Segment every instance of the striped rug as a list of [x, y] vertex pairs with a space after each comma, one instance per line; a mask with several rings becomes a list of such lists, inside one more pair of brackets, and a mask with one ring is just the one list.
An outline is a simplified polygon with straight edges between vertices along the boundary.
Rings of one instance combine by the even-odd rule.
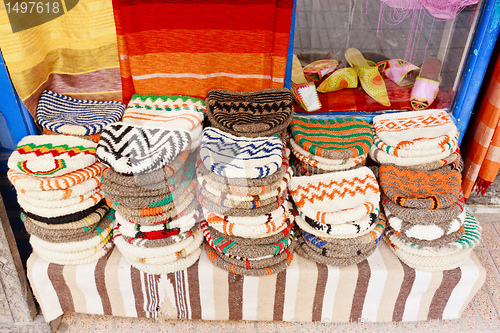
[[133, 94], [177, 94], [205, 98], [209, 90], [216, 88], [238, 91], [250, 91], [278, 87], [283, 87], [285, 74], [293, 6], [293, 0], [251, 0], [229, 1], [206, 0], [190, 1], [164, 0], [113, 0], [113, 7], [116, 24], [124, 100], [126, 104]]
[[473, 297], [484, 283], [486, 272], [474, 253], [465, 264], [453, 270], [437, 272], [427, 272], [415, 270], [400, 262], [384, 242], [380, 242], [374, 253], [366, 260], [356, 265], [341, 268], [317, 264], [296, 254], [288, 269], [278, 274], [258, 277], [235, 275], [213, 265], [207, 257], [206, 253], [202, 253], [199, 261], [186, 270], [162, 275], [149, 275], [140, 272], [126, 263], [116, 248], [107, 259], [103, 258], [92, 264], [77, 266], [62, 266], [49, 263], [32, 254], [27, 263], [29, 281], [47, 323], [67, 311], [80, 313], [112, 315], [124, 317], [186, 319], [308, 322], [313, 321], [331, 322], [368, 321], [413, 321], [433, 319], [458, 319]]

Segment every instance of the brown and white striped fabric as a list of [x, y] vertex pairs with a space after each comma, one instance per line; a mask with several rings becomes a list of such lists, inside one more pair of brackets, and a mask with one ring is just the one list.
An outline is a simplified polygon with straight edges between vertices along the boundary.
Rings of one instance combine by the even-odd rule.
[[203, 252], [196, 263], [186, 270], [162, 275], [148, 275], [130, 266], [115, 248], [107, 259], [103, 258], [95, 263], [82, 266], [63, 266], [49, 263], [32, 254], [28, 261], [28, 278], [47, 323], [68, 311], [82, 313], [132, 317], [221, 320], [286, 321], [335, 321], [342, 322], [363, 320], [372, 321], [412, 321], [434, 319], [458, 319], [470, 301], [485, 281], [486, 272], [474, 253], [465, 264], [453, 270], [437, 272], [426, 272], [413, 269], [399, 261], [391, 252], [385, 243], [381, 242], [374, 253], [361, 263], [342, 268], [317, 264], [298, 255], [285, 271], [270, 276], [252, 277], [235, 275], [213, 265]]

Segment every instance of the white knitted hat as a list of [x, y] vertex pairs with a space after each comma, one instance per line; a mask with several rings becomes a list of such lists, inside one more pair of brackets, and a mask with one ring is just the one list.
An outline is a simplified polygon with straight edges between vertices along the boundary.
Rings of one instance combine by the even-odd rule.
[[69, 256], [68, 260], [58, 260], [52, 259], [59, 253], [56, 251], [52, 251], [45, 248], [40, 248], [35, 245], [32, 245], [33, 251], [42, 259], [48, 262], [61, 265], [83, 265], [95, 262], [107, 254], [113, 247], [112, 241], [110, 241], [103, 245], [104, 246], [97, 247], [94, 254], [89, 256], [86, 252], [82, 255], [78, 252], [74, 252]]
[[204, 129], [200, 150], [201, 159], [207, 169], [212, 171], [221, 176], [232, 178], [261, 178], [266, 177], [276, 172], [282, 164], [283, 159], [282, 152], [282, 142], [277, 136], [248, 138], [249, 137], [238, 137], [222, 131], [218, 129], [209, 127]]
[[372, 198], [380, 195], [379, 186], [377, 181], [371, 169], [367, 167], [360, 167], [360, 168], [339, 172], [328, 173], [310, 176], [300, 177], [292, 177], [288, 184], [288, 188], [298, 209], [306, 209], [310, 211], [333, 212], [356, 207], [365, 203], [370, 199], [374, 206], [379, 202], [379, 198], [375, 200]]
[[116, 212], [116, 220], [118, 225], [118, 229], [124, 236], [131, 237], [136, 237], [138, 232], [149, 232], [160, 231], [165, 229], [165, 224], [167, 229], [180, 228], [179, 232], [183, 232], [189, 230], [196, 224], [198, 217], [195, 213], [198, 211], [194, 210], [193, 212], [177, 219], [169, 223], [160, 223], [156, 225], [152, 225], [150, 226], [133, 223], [123, 217], [120, 213]]
[[[49, 201], [45, 202], [42, 200], [37, 200], [37, 202], [30, 198], [25, 198], [18, 195], [17, 199], [20, 206], [26, 211], [43, 217], [50, 218], [62, 216], [71, 214], [77, 212], [83, 211], [98, 204], [104, 197], [103, 193], [100, 190], [95, 193], [86, 199], [78, 203], [69, 206], [61, 207], [56, 208], [47, 206], [47, 203], [51, 203]], [[46, 206], [39, 206], [40, 203]]]
[[91, 141], [71, 136], [47, 135], [31, 135], [25, 137], [19, 142], [17, 147], [8, 159], [8, 167], [13, 170], [22, 172], [26, 174], [42, 177], [51, 177], [63, 175], [89, 166], [96, 162], [96, 143]]
[[139, 262], [131, 261], [124, 257], [127, 262], [132, 266], [136, 268], [140, 271], [149, 274], [156, 274], [156, 275], [172, 273], [175, 272], [185, 270], [194, 264], [199, 258], [202, 251], [201, 247], [192, 253], [188, 255], [184, 258], [181, 258], [171, 263], [160, 265], [145, 264]]
[[85, 136], [100, 133], [107, 124], [119, 121], [125, 110], [125, 104], [117, 101], [108, 101], [80, 100], [56, 93], [52, 91], [45, 90], [40, 96], [37, 107], [36, 117], [37, 121], [42, 127], [57, 133]]
[[23, 189], [32, 192], [36, 191], [41, 192], [70, 189], [69, 192], [72, 192], [71, 188], [81, 183], [94, 177], [100, 177], [104, 168], [104, 164], [97, 162], [85, 168], [76, 170], [61, 176], [55, 177], [41, 177], [30, 175], [10, 169], [7, 173], [8, 178], [15, 187]]
[[449, 141], [445, 142], [440, 142], [440, 145], [434, 148], [422, 149], [412, 149], [412, 145], [410, 148], [399, 148], [391, 146], [382, 141], [379, 137], [375, 135], [374, 141], [374, 145], [379, 149], [385, 152], [390, 155], [403, 158], [422, 157], [420, 156], [436, 155], [446, 151], [447, 152], [454, 148], [458, 147], [458, 136], [452, 137]]
[[373, 127], [376, 135], [386, 144], [395, 148], [401, 149], [422, 150], [433, 149], [449, 142], [450, 140], [458, 135], [458, 129], [446, 111], [442, 110], [426, 109], [428, 110], [379, 114], [373, 118]]
[[157, 170], [170, 163], [183, 151], [187, 149], [190, 143], [191, 139], [189, 131], [154, 127], [142, 127], [118, 122], [105, 127], [102, 133], [96, 150], [97, 158], [102, 162], [116, 171], [121, 173], [128, 174], [145, 173]]
[[370, 149], [369, 156], [375, 161], [380, 164], [394, 164], [394, 165], [411, 167], [412, 166], [421, 165], [437, 161], [445, 158], [452, 154], [456, 150], [457, 146], [451, 149], [435, 155], [430, 155], [415, 157], [404, 158], [391, 155], [377, 148], [374, 144]]
[[[39, 199], [31, 197], [27, 195], [22, 192], [17, 192], [18, 201], [20, 197], [22, 201], [28, 202], [33, 206], [48, 208], [59, 208], [77, 205], [77, 204], [81, 203], [97, 193], [100, 190], [96, 187], [80, 195], [63, 199], [51, 199], [50, 195], [47, 195], [48, 199]], [[45, 191], [50, 194], [51, 191]], [[35, 193], [41, 193], [39, 192], [32, 192]]]
[[101, 177], [93, 177], [73, 186], [66, 189], [41, 191], [33, 191], [18, 187], [14, 185], [18, 194], [25, 197], [37, 200], [48, 201], [63, 201], [71, 199], [75, 199], [79, 198], [81, 202], [82, 201], [97, 191], [101, 184]]

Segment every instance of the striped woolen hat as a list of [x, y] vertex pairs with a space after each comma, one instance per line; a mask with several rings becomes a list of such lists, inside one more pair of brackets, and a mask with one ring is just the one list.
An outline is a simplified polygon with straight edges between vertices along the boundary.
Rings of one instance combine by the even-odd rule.
[[294, 117], [290, 125], [292, 140], [304, 149], [312, 154], [331, 159], [340, 160], [352, 158], [366, 154], [372, 145], [373, 141], [373, 131], [371, 125], [363, 119], [349, 118], [323, 119], [300, 117]]
[[291, 194], [295, 204], [299, 210], [303, 208], [323, 212], [338, 211], [344, 209], [354, 208], [367, 202], [367, 198], [380, 193], [378, 182], [370, 168], [366, 167], [359, 168], [345, 171], [302, 177], [292, 177], [288, 184], [289, 193]]
[[209, 91], [206, 99], [207, 115], [212, 126], [234, 135], [250, 137], [269, 136], [285, 132], [294, 114], [291, 91], [285, 88], [273, 88], [256, 91], [246, 92], [238, 92], [220, 89], [214, 89]]
[[38, 135], [32, 135], [24, 137], [19, 143], [17, 147], [8, 159], [8, 166], [10, 169], [30, 175], [42, 177], [54, 177], [59, 176], [81, 169], [88, 167], [96, 162], [96, 150], [97, 144], [88, 140], [70, 136]]
[[165, 127], [179, 129], [184, 129], [190, 131], [202, 125], [206, 111], [204, 100], [194, 97], [179, 95], [142, 95], [136, 94], [131, 97], [124, 114], [122, 120], [125, 123], [142, 126]]
[[283, 159], [282, 150], [282, 142], [277, 136], [265, 137], [238, 137], [222, 131], [216, 128], [204, 128], [200, 151], [200, 156], [203, 163], [207, 169], [221, 176], [229, 178], [262, 178], [273, 174], [281, 167]]
[[53, 131], [57, 133], [84, 136], [100, 133], [106, 125], [119, 121], [122, 117], [125, 110], [125, 104], [117, 101], [109, 101], [79, 100], [47, 90], [45, 90], [41, 95], [37, 105], [36, 120], [43, 128]]
[[425, 209], [435, 209], [448, 208], [460, 199], [461, 187], [461, 175], [457, 170], [449, 168], [441, 168], [431, 171], [415, 170], [389, 165], [383, 165], [379, 167], [379, 182], [381, 190], [385, 195], [395, 203], [403, 207]]
[[391, 155], [385, 152], [374, 145], [373, 145], [369, 152], [369, 156], [376, 162], [380, 164], [392, 164], [409, 168], [414, 169], [435, 169], [436, 164], [441, 162], [441, 160], [449, 157], [458, 147], [458, 146], [445, 151], [435, 155], [428, 155], [412, 157], [399, 157]]
[[[452, 151], [458, 148], [458, 136], [456, 136], [447, 141], [440, 142], [438, 146], [434, 148], [424, 149], [418, 149], [406, 148], [402, 148], [391, 146], [382, 141], [376, 134], [374, 140], [374, 145], [379, 149], [392, 156], [403, 158], [421, 157], [437, 155], [446, 152]], [[400, 144], [404, 146], [404, 143]]]
[[395, 149], [404, 149], [413, 151], [418, 150], [422, 150], [426, 151], [440, 148], [444, 150], [445, 146], [454, 138], [458, 135], [458, 129], [446, 111], [427, 109], [429, 110], [389, 113], [378, 115], [373, 118], [373, 125], [375, 133], [382, 142]]
[[189, 132], [185, 130], [179, 130], [151, 127], [137, 126], [119, 122], [105, 126], [98, 144], [96, 153], [99, 160], [111, 168], [120, 173], [127, 174], [140, 174], [155, 171], [172, 162], [179, 154], [187, 149], [190, 143], [191, 139]]

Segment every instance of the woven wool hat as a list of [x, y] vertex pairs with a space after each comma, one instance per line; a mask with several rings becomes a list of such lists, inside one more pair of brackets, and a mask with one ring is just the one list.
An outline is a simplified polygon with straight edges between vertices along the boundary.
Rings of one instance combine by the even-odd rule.
[[326, 158], [338, 160], [353, 158], [367, 153], [373, 143], [373, 131], [370, 123], [363, 119], [351, 118], [322, 119], [302, 117], [294, 117], [290, 125], [291, 134], [294, 141], [305, 150], [312, 154]]
[[[21, 200], [24, 202], [29, 202], [31, 206], [35, 207], [52, 208], [58, 208], [69, 207], [80, 204], [92, 196], [95, 196], [100, 190], [99, 188], [95, 187], [84, 193], [80, 195], [63, 199], [55, 200], [51, 200], [50, 191], [46, 191], [49, 195], [47, 195], [48, 199], [47, 200], [30, 197], [30, 196], [25, 194], [21, 191], [18, 191], [17, 194], [18, 201]], [[38, 191], [33, 193], [39, 193]]]
[[133, 187], [139, 187], [152, 190], [157, 189], [164, 189], [166, 185], [171, 185], [172, 181], [182, 177], [179, 171], [183, 169], [183, 166], [191, 163], [189, 159], [189, 151], [183, 151], [169, 164], [158, 170], [142, 174], [124, 175], [117, 172], [110, 168], [105, 168], [103, 173], [106, 183], [112, 183], [118, 186]]
[[137, 174], [151, 172], [157, 170], [170, 163], [183, 151], [187, 149], [190, 143], [191, 139], [189, 132], [185, 130], [176, 130], [167, 128], [147, 127], [136, 126], [120, 122], [108, 125], [104, 128], [96, 150], [97, 158], [102, 162], [119, 173], [128, 174]]
[[[422, 150], [409, 148], [404, 148], [394, 147], [389, 145], [384, 142], [375, 134], [374, 141], [374, 145], [379, 149], [390, 155], [403, 158], [408, 158], [424, 156], [432, 155], [436, 155], [453, 149], [458, 147], [458, 136], [452, 137], [449, 141], [445, 142], [440, 142], [440, 145], [434, 148], [430, 148]], [[404, 145], [404, 143], [401, 144]]]
[[267, 137], [256, 137], [252, 138], [235, 136], [214, 128], [204, 128], [200, 151], [200, 156], [203, 163], [207, 169], [221, 176], [229, 178], [239, 178], [243, 177], [250, 178], [261, 178], [266, 177], [276, 172], [282, 164], [282, 142], [277, 136]]
[[205, 250], [207, 255], [209, 259], [214, 265], [219, 267], [227, 271], [237, 275], [256, 276], [262, 276], [276, 274], [286, 269], [291, 263], [293, 259], [293, 254], [291, 251], [285, 250], [287, 257], [283, 260], [271, 266], [260, 268], [254, 268], [248, 269], [246, 268], [227, 261], [224, 255], [222, 255], [218, 252], [210, 247], [209, 245], [205, 244]]
[[348, 169], [365, 161], [365, 160], [368, 155], [368, 151], [364, 154], [349, 158], [343, 159], [334, 159], [326, 158], [321, 156], [315, 155], [305, 150], [301, 147], [292, 139], [288, 140], [292, 153], [303, 162], [319, 168], [335, 170], [343, 170]]
[[301, 229], [317, 236], [325, 238], [351, 238], [366, 234], [376, 227], [377, 221], [378, 210], [374, 213], [365, 215], [365, 217], [359, 220], [336, 225], [324, 224], [316, 221], [306, 216], [301, 216], [299, 215], [295, 216], [295, 222]]
[[446, 111], [440, 110], [426, 109], [428, 110], [379, 114], [373, 118], [373, 126], [375, 133], [384, 143], [397, 149], [420, 150], [434, 149], [446, 145], [450, 140], [458, 135], [458, 129]]
[[52, 251], [46, 248], [40, 248], [35, 245], [31, 244], [34, 252], [42, 259], [50, 263], [62, 265], [84, 265], [89, 263], [93, 263], [103, 257], [108, 253], [114, 248], [113, 243], [110, 239], [106, 242], [94, 248], [76, 252], [64, 252]]
[[327, 173], [333, 172], [331, 171], [319, 169], [309, 164], [307, 164], [301, 161], [293, 154], [290, 157], [290, 163], [293, 170], [293, 175], [296, 177], [309, 176]]
[[[156, 215], [133, 216], [127, 215], [122, 212], [123, 216], [132, 222], [143, 225], [153, 225], [165, 223], [171, 223], [177, 219], [185, 215], [190, 213], [194, 210], [200, 209], [199, 203], [195, 200], [193, 194], [193, 197], [189, 196], [178, 206], [176, 206], [176, 210], [169, 211]], [[146, 213], [156, 212], [156, 208], [155, 210], [147, 211]]]
[[63, 133], [57, 133], [53, 131], [43, 128], [42, 134], [47, 135], [57, 135], [74, 136], [83, 139], [95, 142], [96, 144], [99, 140], [100, 136], [100, 132], [95, 134], [85, 135], [75, 135]]
[[14, 186], [18, 194], [19, 195], [30, 199], [46, 201], [63, 201], [70, 202], [66, 200], [80, 198], [80, 201], [96, 192], [101, 185], [101, 177], [93, 177], [73, 186], [66, 189], [41, 191], [35, 191], [27, 190], [23, 188]]
[[376, 249], [377, 245], [374, 243], [366, 248], [365, 251], [357, 255], [357, 253], [353, 253], [353, 256], [347, 258], [329, 257], [322, 255], [315, 251], [305, 244], [306, 240], [302, 237], [298, 235], [297, 240], [296, 253], [312, 261], [322, 264], [339, 267], [344, 267], [357, 264], [363, 261], [371, 255]]
[[352, 169], [359, 165], [364, 165], [367, 155], [362, 155], [355, 158], [350, 158], [346, 163], [342, 164], [330, 164], [322, 163], [316, 160], [303, 155], [298, 152], [294, 151], [293, 153], [294, 157], [304, 164], [313, 172], [313, 170], [318, 170], [317, 174], [318, 173], [324, 173]]
[[181, 257], [177, 260], [171, 263], [159, 265], [149, 264], [134, 261], [130, 261], [128, 258], [124, 257], [127, 263], [134, 267], [140, 271], [149, 274], [153, 274], [158, 275], [171, 273], [179, 271], [182, 271], [187, 269], [199, 260], [200, 255], [202, 251], [201, 247], [185, 257]]
[[54, 217], [45, 217], [22, 209], [22, 213], [35, 220], [42, 223], [60, 225], [80, 221], [84, 219], [101, 207], [106, 206], [105, 200], [102, 200], [95, 205], [81, 211], [77, 211], [66, 215]]
[[32, 218], [27, 216], [25, 213], [21, 213], [22, 218], [29, 219], [31, 223], [41, 228], [49, 230], [82, 230], [86, 232], [91, 230], [95, 228], [95, 227], [109, 210], [109, 206], [103, 205], [98, 208], [93, 212], [86, 216], [80, 220], [72, 222], [67, 223], [55, 224], [50, 224], [36, 220]]
[[272, 88], [248, 92], [238, 92], [220, 89], [213, 89], [209, 91], [206, 100], [207, 116], [212, 126], [234, 135], [250, 137], [265, 136], [270, 136], [280, 132], [284, 132], [292, 119], [294, 112], [291, 91], [285, 88]]
[[[140, 185], [134, 184], [131, 186], [124, 185], [119, 183], [115, 183], [108, 178], [106, 176], [111, 169], [107, 168], [104, 172], [105, 174], [102, 178], [102, 189], [105, 193], [109, 193], [114, 194], [125, 197], [137, 197], [152, 196], [166, 194], [171, 192], [171, 187], [175, 184], [179, 183], [182, 179], [183, 175], [183, 171], [181, 170], [177, 172], [171, 177], [167, 178], [162, 182], [146, 185]], [[134, 177], [132, 176], [125, 176], [128, 177]]]
[[83, 136], [95, 134], [101, 132], [106, 125], [112, 123], [119, 121], [122, 117], [126, 107], [124, 103], [116, 101], [79, 100], [47, 90], [45, 90], [40, 96], [37, 107], [36, 116], [37, 121], [42, 127], [58, 133]]
[[[367, 167], [360, 167], [360, 168], [339, 172], [308, 176], [306, 177], [292, 177], [288, 184], [288, 189], [293, 198], [295, 205], [300, 209], [305, 209], [326, 212], [338, 211], [344, 209], [354, 208], [369, 201], [368, 198], [379, 195], [379, 185], [371, 169]], [[370, 201], [375, 205], [378, 203], [379, 199]]]
[[451, 155], [453, 151], [455, 151], [457, 147], [454, 148], [436, 155], [429, 155], [417, 157], [402, 158], [387, 154], [387, 153], [379, 149], [374, 145], [373, 145], [369, 152], [369, 156], [376, 162], [380, 164], [395, 164], [393, 165], [403, 166], [414, 169], [417, 168], [426, 168], [427, 165], [435, 165], [441, 160], [446, 158]]
[[[98, 204], [102, 200], [104, 199], [104, 195], [101, 191], [97, 191], [97, 192], [80, 202], [73, 204], [69, 206], [59, 207], [51, 207], [46, 204], [50, 201], [44, 202], [43, 200], [39, 200], [35, 203], [33, 199], [26, 199], [17, 195], [17, 200], [19, 204], [24, 211], [32, 213], [42, 217], [49, 218], [53, 218], [60, 217], [77, 212], [81, 212]], [[41, 203], [46, 205], [44, 206], [37, 206]]]
[[151, 239], [145, 238], [138, 238], [126, 236], [122, 233], [123, 239], [128, 243], [132, 245], [141, 247], [152, 248], [168, 246], [179, 242], [184, 240], [192, 235], [195, 231], [199, 229], [199, 225], [197, 222], [192, 228], [188, 230], [183, 232], [179, 232], [178, 234], [169, 236], [164, 238], [155, 238]]
[[279, 182], [287, 172], [289, 167], [289, 161], [290, 149], [283, 145], [282, 154], [282, 163], [278, 170], [272, 174], [266, 177], [252, 179], [243, 177], [228, 178], [224, 176], [221, 176], [216, 173], [211, 171], [202, 163], [200, 158], [197, 164], [198, 172], [201, 175], [207, 180], [207, 182], [213, 186], [219, 186], [213, 184], [221, 184], [233, 186], [246, 187], [254, 187], [267, 186]]
[[79, 169], [61, 176], [51, 177], [41, 177], [25, 174], [24, 172], [20, 172], [10, 169], [7, 173], [8, 178], [15, 187], [26, 191], [46, 193], [48, 191], [55, 191], [60, 190], [70, 196], [73, 191], [71, 188], [85, 181], [95, 177], [100, 177], [105, 166], [100, 162], [96, 162], [89, 166], [82, 169]]
[[[430, 171], [438, 169], [444, 167], [449, 167], [457, 170], [461, 173], [463, 169], [463, 161], [460, 155], [459, 148], [456, 151], [444, 158], [429, 162], [429, 163], [420, 164], [408, 166], [404, 166], [408, 169], [417, 170]], [[380, 150], [374, 151], [374, 156], [376, 159]], [[397, 165], [392, 163], [381, 163], [387, 165]]]
[[389, 239], [390, 243], [408, 253], [421, 256], [430, 257], [447, 256], [468, 249], [473, 249], [481, 242], [481, 227], [479, 223], [467, 207], [466, 209], [466, 215], [464, 223], [464, 228], [465, 232], [463, 236], [456, 241], [439, 246], [423, 246], [412, 243], [398, 236], [397, 231], [392, 228], [385, 234]]
[[284, 201], [284, 197], [279, 197], [278, 200], [274, 201], [268, 205], [257, 207], [253, 209], [235, 208], [230, 208], [222, 206], [217, 202], [214, 202], [205, 197], [200, 194], [198, 197], [198, 201], [202, 207], [215, 213], [219, 215], [236, 216], [259, 216], [264, 215], [273, 211], [277, 209], [282, 205]]
[[201, 229], [207, 242], [213, 249], [226, 255], [237, 256], [252, 260], [259, 260], [271, 258], [281, 253], [290, 246], [294, 238], [292, 230], [293, 224], [290, 225], [279, 233], [266, 238], [268, 239], [274, 238], [270, 243], [262, 243], [265, 238], [257, 239], [258, 243], [248, 244], [248, 239], [243, 239], [242, 244], [238, 241], [242, 239], [241, 237], [229, 236], [219, 232], [209, 226], [205, 219], [201, 223]]
[[462, 177], [460, 173], [456, 170], [449, 168], [442, 168], [430, 171], [416, 170], [411, 170], [406, 168], [388, 165], [383, 165], [379, 167], [378, 177], [381, 191], [391, 200], [398, 205], [409, 208], [428, 209], [435, 209], [448, 208], [460, 199]]
[[416, 224], [438, 224], [449, 221], [457, 217], [464, 209], [464, 200], [462, 196], [459, 201], [458, 201], [448, 208], [436, 209], [427, 209], [409, 208], [403, 207], [395, 203], [384, 195], [382, 194], [381, 203], [385, 210], [389, 210], [391, 214], [409, 223]]
[[185, 129], [189, 131], [202, 124], [205, 117], [206, 109], [204, 100], [194, 97], [179, 95], [144, 95], [134, 94], [128, 104], [122, 119], [123, 122], [136, 125], [145, 126], [167, 127], [181, 129]]
[[462, 228], [464, 223], [466, 214], [465, 210], [456, 217], [449, 221], [445, 221], [440, 223], [416, 224], [412, 223], [408, 223], [395, 216], [387, 209], [385, 209], [389, 224], [395, 231], [410, 239], [415, 239], [427, 241], [432, 241], [440, 239], [444, 236], [454, 233]]
[[[463, 227], [460, 227], [458, 230], [448, 233], [439, 238], [431, 240], [427, 240], [419, 238], [409, 237], [406, 234], [406, 233], [395, 231], [398, 236], [399, 237], [414, 244], [422, 246], [440, 246], [451, 243], [456, 241], [460, 238], [465, 234]], [[394, 229], [389, 226], [388, 228]]]
[[51, 177], [60, 176], [90, 166], [96, 162], [96, 143], [86, 140], [70, 136], [36, 135], [25, 136], [19, 143], [17, 147], [10, 156], [8, 160], [8, 167], [13, 170], [21, 172], [30, 175], [42, 177]]
[[[280, 217], [275, 220], [270, 220], [264, 223], [258, 224], [238, 224], [230, 221], [225, 217], [220, 217], [209, 211], [203, 210], [204, 216], [210, 227], [226, 235], [248, 238], [261, 238], [271, 236], [279, 233], [286, 228], [293, 221], [293, 217], [291, 213], [287, 211]], [[264, 216], [260, 217], [264, 219]]]

